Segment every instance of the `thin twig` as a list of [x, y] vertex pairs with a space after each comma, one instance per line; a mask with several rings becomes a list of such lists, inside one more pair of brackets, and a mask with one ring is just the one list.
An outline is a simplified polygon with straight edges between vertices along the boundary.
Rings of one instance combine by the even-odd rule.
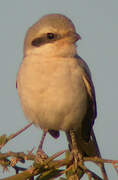
[[102, 178], [97, 175], [92, 171], [91, 170], [87, 170], [87, 175], [88, 173], [92, 175], [90, 176], [91, 178], [90, 180], [93, 178], [92, 177], [96, 180], [104, 180]]
[[115, 165], [117, 164], [113, 162], [112, 164], [118, 175], [118, 165]]
[[87, 172], [86, 174], [88, 175], [88, 180], [92, 180], [92, 176], [91, 172]]
[[17, 132], [8, 136], [8, 137], [5, 135], [4, 135], [0, 137], [4, 140], [3, 141], [0, 145], [0, 149], [1, 151], [2, 147], [6, 145], [10, 140], [14, 138], [20, 134], [32, 125], [32, 123], [31, 123], [27, 125], [23, 128]]
[[9, 140], [13, 139], [14, 138], [23, 132], [30, 127], [33, 123], [29, 123], [29, 124], [25, 126], [25, 127], [21, 129], [17, 132], [16, 133], [9, 136]]
[[102, 175], [104, 180], [108, 180], [108, 178], [105, 168], [104, 169], [104, 164], [102, 163], [97, 164], [99, 165]]
[[49, 162], [53, 160], [54, 159], [55, 159], [67, 151], [68, 150], [63, 150], [54, 154], [49, 158], [48, 157], [47, 162]]

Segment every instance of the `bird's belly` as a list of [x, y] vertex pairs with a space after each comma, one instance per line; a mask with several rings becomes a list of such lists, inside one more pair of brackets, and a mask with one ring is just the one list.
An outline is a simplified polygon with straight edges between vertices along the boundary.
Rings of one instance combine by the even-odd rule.
[[68, 70], [61, 73], [60, 74], [57, 70], [57, 73], [50, 74], [45, 73], [41, 74], [39, 72], [33, 71], [32, 76], [30, 76], [29, 72], [27, 75], [27, 70], [25, 70], [24, 76], [22, 72], [22, 77], [19, 78], [18, 83], [18, 91], [20, 98], [22, 107], [27, 118], [28, 119], [34, 123], [35, 125], [39, 125], [40, 127], [44, 129], [44, 128], [58, 130], [60, 129], [66, 131], [73, 128], [77, 128], [81, 126], [81, 123], [86, 112], [87, 102], [87, 97], [85, 88], [83, 83], [81, 77], [73, 74], [70, 74]]

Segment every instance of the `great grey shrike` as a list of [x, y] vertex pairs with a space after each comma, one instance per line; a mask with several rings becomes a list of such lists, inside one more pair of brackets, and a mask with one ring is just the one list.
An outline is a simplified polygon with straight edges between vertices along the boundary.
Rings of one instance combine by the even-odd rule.
[[40, 127], [41, 129], [46, 130], [54, 137], [57, 138], [60, 130], [65, 131], [71, 144], [71, 135], [69, 139], [70, 132], [74, 130], [75, 138], [77, 144], [83, 155], [92, 156], [99, 155], [99, 151], [96, 143], [95, 138], [93, 131], [93, 127], [94, 121], [96, 117], [96, 104], [95, 93], [90, 71], [87, 65], [83, 59], [77, 54], [76, 42], [80, 39], [80, 35], [76, 31], [74, 25], [71, 20], [63, 15], [59, 14], [50, 14], [43, 17], [27, 31], [24, 44], [24, 57], [19, 69], [17, 77], [17, 88], [22, 108], [27, 119], [35, 125]]

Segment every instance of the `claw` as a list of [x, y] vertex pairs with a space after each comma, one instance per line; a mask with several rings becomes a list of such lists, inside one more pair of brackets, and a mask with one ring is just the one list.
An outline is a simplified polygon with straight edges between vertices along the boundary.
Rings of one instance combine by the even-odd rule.
[[78, 162], [82, 161], [83, 158], [82, 153], [78, 148], [77, 144], [74, 130], [70, 130], [70, 135], [72, 143], [71, 142], [71, 147], [72, 151], [71, 151], [74, 161], [74, 166], [76, 172], [78, 167]]

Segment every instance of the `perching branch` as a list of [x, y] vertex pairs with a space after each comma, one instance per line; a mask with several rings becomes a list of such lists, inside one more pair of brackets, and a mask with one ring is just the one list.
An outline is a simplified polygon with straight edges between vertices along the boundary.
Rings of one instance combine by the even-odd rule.
[[[16, 174], [10, 177], [2, 179], [3, 180], [27, 180], [25, 179], [33, 180], [35, 176], [39, 175], [38, 176], [37, 179], [44, 180], [51, 180], [57, 177], [61, 177], [61, 175], [65, 175], [66, 178], [60, 178], [63, 179], [73, 180], [77, 180], [81, 179], [80, 172], [87, 175], [89, 180], [95, 179], [96, 180], [107, 180], [108, 178], [106, 177], [102, 167], [104, 163], [108, 163], [112, 164], [118, 175], [118, 160], [114, 160], [104, 159], [97, 157], [83, 157], [83, 159], [82, 160], [77, 162], [77, 169], [75, 169], [75, 166], [72, 154], [68, 151], [62, 151], [54, 154], [50, 157], [42, 151], [39, 152], [35, 154], [32, 149], [32, 151], [28, 152], [29, 153], [19, 152], [14, 152], [0, 153], [0, 164], [3, 169], [3, 171], [9, 169], [7, 168], [11, 167], [15, 170]], [[31, 124], [14, 134], [7, 137], [6, 135], [2, 135], [0, 138], [0, 147], [2, 150], [2, 148], [8, 141], [12, 139], [18, 135], [26, 129], [31, 126]], [[89, 169], [85, 166], [85, 162], [92, 162], [98, 165], [98, 166], [101, 170], [102, 178], [100, 177], [94, 172]], [[30, 160], [31, 162], [32, 160], [32, 166], [28, 168], [19, 167], [17, 164], [20, 162], [21, 163], [25, 163]], [[65, 152], [65, 158], [60, 160], [54, 160], [58, 157]]]

